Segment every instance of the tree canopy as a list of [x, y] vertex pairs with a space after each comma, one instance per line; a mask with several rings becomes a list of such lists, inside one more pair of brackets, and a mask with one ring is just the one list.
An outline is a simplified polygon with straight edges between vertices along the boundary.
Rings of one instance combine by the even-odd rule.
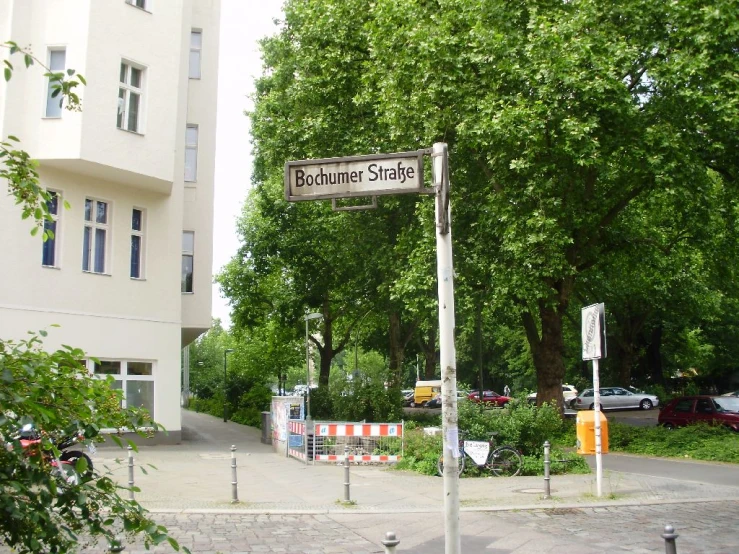
[[[368, 308], [388, 316], [383, 333], [392, 359], [393, 319], [419, 344], [434, 344], [427, 332], [434, 329], [433, 211], [424, 199], [384, 198], [378, 211], [350, 215], [333, 213], [322, 203], [287, 204], [282, 198], [283, 166], [288, 160], [426, 148], [439, 141], [449, 143], [461, 374], [486, 364], [491, 373], [507, 374], [526, 355], [536, 375], [539, 401], [561, 401], [561, 384], [568, 370], [578, 372], [579, 306], [604, 301], [617, 334], [613, 378], [626, 381], [641, 364], [661, 365], [645, 355], [650, 345], [664, 359], [659, 332], [668, 331], [673, 348], [685, 334], [716, 342], [737, 290], [716, 276], [732, 261], [737, 234], [736, 186], [739, 107], [736, 1], [654, 3], [644, 0], [613, 3], [600, 0], [499, 2], [464, 0], [378, 0], [370, 4], [356, 0], [288, 1], [278, 33], [262, 42], [265, 72], [257, 83], [252, 123], [256, 159], [253, 194], [242, 222], [259, 222], [259, 231], [242, 225], [243, 247], [224, 275], [233, 283], [249, 274], [236, 267], [248, 259], [255, 269], [248, 287], [232, 286], [227, 292], [237, 308], [253, 304], [247, 293], [258, 281], [278, 282], [292, 291], [292, 320], [305, 308], [324, 312], [324, 340], [330, 341], [336, 329], [348, 330]], [[680, 357], [676, 347], [669, 365], [706, 364], [705, 349]], [[504, 346], [496, 334], [526, 339]]]

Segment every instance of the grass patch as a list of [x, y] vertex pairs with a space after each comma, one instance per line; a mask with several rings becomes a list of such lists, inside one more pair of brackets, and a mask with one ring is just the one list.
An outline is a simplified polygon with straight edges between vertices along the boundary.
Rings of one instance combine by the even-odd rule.
[[722, 427], [702, 424], [688, 426], [670, 430], [661, 427], [645, 428], [616, 423], [609, 424], [609, 451], [620, 452], [658, 457], [667, 457], [717, 462], [739, 463], [739, 434]]

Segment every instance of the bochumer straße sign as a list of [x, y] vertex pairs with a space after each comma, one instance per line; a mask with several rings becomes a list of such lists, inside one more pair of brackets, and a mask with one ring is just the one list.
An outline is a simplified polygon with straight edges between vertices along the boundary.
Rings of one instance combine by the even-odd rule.
[[356, 197], [425, 192], [423, 173], [423, 160], [424, 150], [398, 153], [296, 161], [287, 162], [285, 166], [285, 199], [291, 201]]

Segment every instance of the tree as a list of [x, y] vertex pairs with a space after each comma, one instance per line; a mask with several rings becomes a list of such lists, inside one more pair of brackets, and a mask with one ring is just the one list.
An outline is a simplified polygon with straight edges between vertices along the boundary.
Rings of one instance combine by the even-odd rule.
[[[89, 477], [86, 459], [77, 460], [75, 470], [85, 478], [77, 484], [60, 479], [45, 457], [38, 453], [26, 452], [18, 438], [22, 425], [33, 424], [42, 434], [42, 450], [59, 454], [52, 439], [83, 431], [88, 442], [97, 439], [102, 428], [141, 430], [143, 426], [159, 429], [143, 409], [121, 409], [122, 391], [111, 389], [111, 382], [93, 378], [79, 361], [87, 357], [83, 351], [67, 346], [53, 352], [44, 352], [41, 339], [48, 333], [42, 330], [19, 342], [0, 339], [0, 439], [4, 446], [0, 452], [0, 537], [17, 552], [75, 552], [82, 541], [105, 539], [109, 544], [116, 543], [119, 532], [128, 535], [142, 534], [146, 548], [166, 541], [177, 551], [180, 547], [163, 526], [157, 525], [137, 502], [123, 499], [118, 493], [119, 487], [110, 477], [95, 470]], [[15, 197], [23, 219], [32, 217], [35, 223], [30, 233], [35, 234], [51, 216], [47, 204], [52, 197], [39, 184], [36, 162], [25, 151], [14, 148], [20, 141], [14, 136], [0, 143], [0, 177], [7, 179], [9, 194]], [[81, 105], [73, 87], [84, 83], [84, 78], [68, 69], [67, 75], [52, 72], [47, 68], [46, 74], [62, 103], [66, 99], [68, 109], [78, 109]], [[26, 68], [39, 61], [28, 51], [20, 49], [13, 41], [2, 44], [13, 54], [22, 54]], [[12, 78], [13, 64], [4, 59], [6, 83]], [[43, 239], [53, 236], [49, 230], [44, 230]]]
[[[258, 236], [274, 247], [267, 257], [253, 248], [254, 264], [280, 259], [273, 276], [294, 285], [303, 306], [327, 306], [327, 337], [346, 312], [358, 317], [347, 299], [350, 292], [384, 312], [399, 311], [401, 321], [417, 326], [425, 340], [434, 320], [425, 268], [433, 256], [433, 243], [417, 229], [433, 229], [433, 214], [420, 202], [384, 201], [375, 216], [400, 222], [396, 230], [373, 221], [372, 217], [347, 219], [311, 202], [287, 206], [281, 196], [285, 160], [416, 149], [444, 140], [450, 148], [459, 339], [465, 361], [473, 359], [471, 340], [494, 345], [482, 351], [511, 358], [487, 366], [524, 368], [520, 356], [528, 354], [536, 373], [539, 402], [561, 402], [561, 385], [567, 369], [580, 367], [575, 341], [580, 300], [595, 301], [593, 284], [609, 267], [623, 270], [603, 290], [621, 302], [631, 273], [640, 272], [636, 281], [657, 290], [669, 283], [655, 271], [691, 258], [702, 245], [698, 236], [680, 236], [682, 228], [716, 182], [726, 191], [736, 188], [738, 102], [736, 0], [719, 0], [708, 7], [696, 1], [664, 4], [635, 0], [615, 4], [601, 0], [501, 2], [465, 0], [378, 0], [373, 3], [306, 0], [286, 3], [286, 19], [278, 36], [263, 43], [266, 73], [259, 81], [252, 120], [256, 151], [257, 209], [271, 231]], [[499, 328], [515, 339], [525, 335], [528, 350], [500, 344]], [[304, 280], [316, 267], [329, 268], [329, 278]], [[671, 261], [665, 254], [677, 238], [680, 245]], [[706, 277], [706, 269], [696, 264], [693, 276]], [[661, 310], [666, 319], [679, 319], [682, 314]], [[646, 255], [654, 264], [634, 267]], [[728, 211], [715, 216], [728, 221]], [[659, 216], [666, 209], [672, 219]]]
[[[737, 88], [733, 79], [737, 70], [735, 12], [737, 2], [719, 2], [710, 9], [692, 2], [657, 5], [638, 0], [617, 4], [595, 1], [560, 2], [480, 3], [466, 0], [404, 3], [377, 1], [370, 27], [373, 61], [365, 77], [366, 94], [377, 98], [382, 119], [403, 142], [414, 138], [423, 144], [446, 138], [451, 148], [456, 244], [474, 246], [468, 251], [455, 250], [456, 259], [466, 256], [481, 268], [477, 273], [493, 284], [490, 302], [518, 314], [526, 333], [537, 374], [539, 401], [561, 401], [561, 385], [565, 372], [565, 317], [580, 279], [624, 246], [620, 239], [629, 236], [627, 213], [636, 205], [647, 206], [651, 196], [659, 192], [697, 197], [710, 180], [707, 170], [720, 163], [726, 184], [733, 184], [736, 167]], [[483, 246], [488, 252], [476, 257], [474, 245]], [[660, 227], [652, 227], [653, 236], [661, 236]]]

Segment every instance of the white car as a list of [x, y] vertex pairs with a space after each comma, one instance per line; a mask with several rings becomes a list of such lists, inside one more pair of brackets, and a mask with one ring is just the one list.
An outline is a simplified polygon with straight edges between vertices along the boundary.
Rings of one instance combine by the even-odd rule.
[[[578, 390], [574, 386], [566, 384], [562, 384], [562, 389], [565, 406], [570, 406], [570, 404], [578, 395]], [[527, 395], [527, 400], [533, 404], [536, 400], [537, 396], [536, 392]]]
[[[599, 389], [600, 395], [601, 405], [603, 409], [615, 409], [638, 408], [644, 410], [648, 410], [659, 406], [659, 400], [657, 396], [644, 393], [635, 393], [620, 387], [607, 387]], [[575, 400], [572, 407], [577, 410], [592, 410], [594, 407], [594, 397], [592, 389], [587, 389], [580, 395]]]

